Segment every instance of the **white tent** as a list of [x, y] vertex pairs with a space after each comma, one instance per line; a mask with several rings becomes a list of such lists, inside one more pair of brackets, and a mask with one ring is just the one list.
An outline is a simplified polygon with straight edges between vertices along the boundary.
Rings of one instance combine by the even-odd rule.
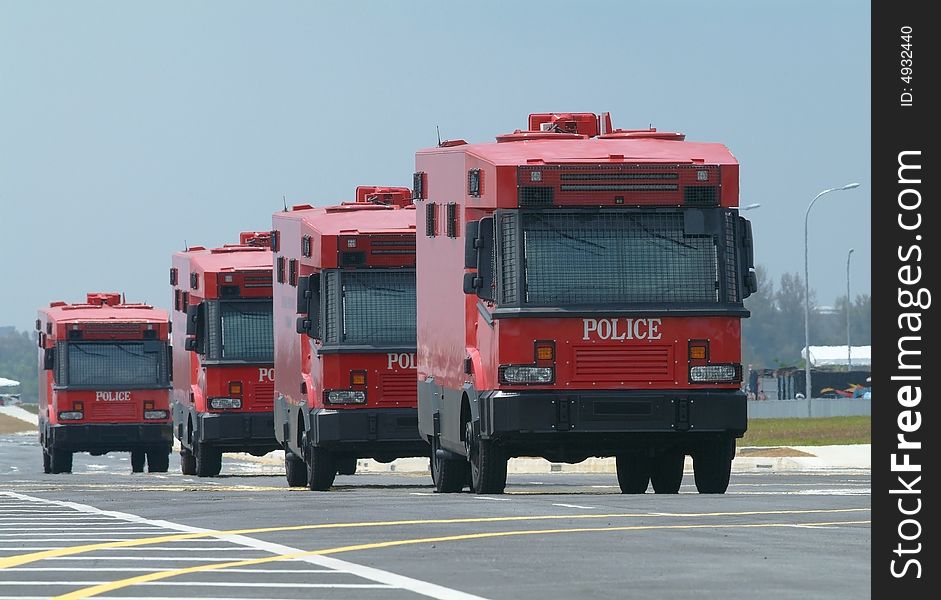
[[9, 387], [16, 386], [20, 385], [20, 382], [15, 380], [9, 379], [0, 376], [0, 387]]
[[[810, 364], [815, 367], [832, 366], [844, 366], [848, 365], [847, 346], [842, 345], [838, 346], [810, 346]], [[852, 367], [871, 367], [871, 346], [852, 346], [851, 351], [851, 363]], [[801, 352], [802, 358], [806, 358], [806, 347]]]

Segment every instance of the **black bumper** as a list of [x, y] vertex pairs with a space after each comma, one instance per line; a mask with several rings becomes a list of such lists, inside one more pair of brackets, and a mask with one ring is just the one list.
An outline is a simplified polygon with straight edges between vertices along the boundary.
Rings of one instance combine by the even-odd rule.
[[481, 394], [479, 400], [480, 428], [483, 437], [498, 440], [510, 447], [525, 449], [559, 444], [603, 455], [625, 449], [655, 445], [695, 445], [696, 441], [721, 435], [741, 437], [747, 428], [746, 398], [743, 392], [723, 390], [691, 390], [680, 393], [663, 391], [575, 391], [569, 392], [549, 390], [512, 392], [496, 391]]
[[196, 441], [225, 450], [236, 451], [243, 450], [274, 450], [281, 447], [275, 438], [273, 412], [265, 412], [243, 413], [234, 412], [230, 413], [196, 413]]
[[172, 444], [172, 423], [146, 423], [112, 424], [90, 424], [48, 425], [45, 433], [46, 445], [63, 450], [77, 452], [94, 452], [127, 451], [158, 447], [169, 449]]
[[327, 447], [338, 453], [346, 453], [361, 458], [373, 458], [384, 461], [399, 458], [429, 455], [430, 450], [426, 442], [419, 436], [417, 410], [413, 408], [391, 408], [387, 409], [315, 409], [310, 412], [312, 443], [317, 446]]

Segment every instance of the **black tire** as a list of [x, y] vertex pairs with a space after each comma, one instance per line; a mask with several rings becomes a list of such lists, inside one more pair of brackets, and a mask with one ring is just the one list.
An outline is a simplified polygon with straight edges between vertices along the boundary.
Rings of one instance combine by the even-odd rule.
[[222, 463], [222, 451], [204, 443], [199, 443], [196, 447], [195, 457], [196, 459], [196, 475], [199, 477], [214, 477], [220, 474]]
[[462, 491], [469, 480], [469, 474], [470, 464], [465, 460], [437, 458], [437, 449], [441, 446], [438, 438], [434, 436], [431, 446], [431, 454], [430, 463], [432, 477], [436, 493], [457, 493]]
[[645, 494], [650, 480], [651, 462], [648, 457], [640, 453], [625, 453], [616, 456], [616, 467], [619, 486], [623, 494]]
[[52, 448], [50, 454], [50, 472], [54, 474], [67, 473], [72, 473], [73, 452], [69, 451]]
[[42, 450], [43, 466], [43, 471], [46, 475], [51, 473], [51, 457], [44, 447]]
[[479, 433], [479, 423], [468, 422], [465, 427], [465, 443], [467, 448], [471, 474], [471, 489], [478, 494], [502, 494], [506, 486], [508, 459], [505, 452], [492, 440], [483, 440]]
[[333, 484], [336, 476], [336, 465], [333, 457], [327, 449], [313, 446], [308, 446], [306, 463], [307, 471], [307, 482], [308, 488], [312, 491], [328, 491]]
[[195, 454], [186, 447], [182, 447], [180, 451], [180, 460], [181, 470], [183, 475], [196, 475], [197, 469]]
[[132, 450], [130, 454], [131, 467], [133, 473], [139, 473], [144, 471], [146, 456], [145, 450], [139, 449], [137, 450]]
[[285, 467], [287, 483], [291, 487], [302, 487], [307, 485], [307, 469], [304, 460], [285, 449]]
[[357, 457], [344, 457], [335, 459], [335, 461], [337, 468], [337, 474], [342, 475], [354, 475], [357, 470]]
[[697, 489], [701, 494], [724, 494], [729, 486], [731, 470], [731, 465], [735, 450], [735, 440], [731, 438], [725, 438], [702, 446], [693, 454], [694, 476]]
[[657, 456], [651, 460], [650, 481], [656, 494], [677, 494], [682, 484], [685, 454], [676, 450], [672, 450]]
[[148, 472], [155, 473], [164, 473], [169, 470], [170, 456], [170, 450], [162, 447], [161, 448], [147, 449], [147, 460]]

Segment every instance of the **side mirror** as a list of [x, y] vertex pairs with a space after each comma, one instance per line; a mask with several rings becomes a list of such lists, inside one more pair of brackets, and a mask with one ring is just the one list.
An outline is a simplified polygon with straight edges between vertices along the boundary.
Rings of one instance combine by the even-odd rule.
[[55, 348], [45, 348], [43, 356], [43, 370], [53, 370], [55, 366], [55, 354], [56, 356]]
[[[320, 272], [299, 280], [298, 295], [298, 313], [303, 316], [298, 318], [296, 329], [298, 333], [306, 333], [310, 338], [320, 339], [320, 311], [321, 297]], [[305, 290], [302, 307], [301, 287], [301, 282], [304, 283]]]
[[486, 217], [474, 222], [466, 223], [465, 242], [465, 268], [476, 268], [476, 273], [465, 273], [463, 284], [463, 291], [467, 294], [475, 294], [482, 299], [492, 301], [494, 300], [494, 291], [492, 285], [494, 277], [493, 263], [494, 249], [494, 232], [493, 217]]
[[740, 252], [739, 257], [743, 280], [743, 288], [742, 299], [746, 298], [758, 290], [757, 279], [754, 262], [754, 253], [752, 229], [751, 223], [743, 217], [739, 217], [739, 238]]
[[187, 336], [192, 336], [196, 335], [197, 327], [197, 318], [199, 305], [191, 305], [186, 307], [186, 328], [185, 332]]
[[296, 314], [307, 314], [308, 310], [309, 300], [311, 295], [310, 288], [310, 277], [300, 277], [297, 282], [297, 295]]

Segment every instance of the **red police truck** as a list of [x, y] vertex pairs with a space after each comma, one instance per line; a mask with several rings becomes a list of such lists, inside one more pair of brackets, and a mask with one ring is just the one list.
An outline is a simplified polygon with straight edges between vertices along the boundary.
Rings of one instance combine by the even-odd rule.
[[385, 461], [427, 454], [427, 444], [418, 436], [416, 406], [415, 341], [415, 213], [408, 188], [361, 187], [357, 188], [356, 201], [328, 207], [299, 206], [273, 215], [272, 247], [275, 254], [274, 310], [275, 314], [275, 435], [284, 448], [287, 479], [291, 486], [307, 485], [311, 490], [329, 490], [337, 473], [353, 474], [358, 457]]
[[150, 472], [167, 472], [172, 442], [169, 403], [171, 356], [168, 342], [169, 328], [167, 312], [149, 305], [125, 303], [119, 293], [88, 293], [85, 303], [54, 302], [39, 311], [36, 323], [39, 348], [39, 436], [45, 473], [70, 473], [74, 451], [100, 455], [114, 451], [130, 451], [132, 472], [142, 472], [146, 461]]
[[682, 481], [685, 455], [692, 455], [696, 486], [701, 493], [723, 493], [728, 485], [735, 440], [746, 431], [746, 401], [741, 390], [740, 320], [748, 315], [742, 300], [756, 289], [750, 224], [738, 214], [738, 162], [722, 144], [686, 142], [682, 134], [657, 131], [612, 129], [609, 114], [530, 114], [528, 130], [498, 136], [496, 143], [469, 144], [457, 139], [417, 153], [413, 194], [418, 208], [417, 239], [419, 430], [432, 446], [432, 474], [437, 491], [457, 492], [469, 483], [478, 494], [504, 491], [508, 458], [526, 455], [573, 463], [591, 456], [616, 456], [619, 485], [623, 493], [644, 493], [651, 482], [656, 493], [676, 493]]
[[181, 469], [184, 474], [212, 477], [220, 473], [223, 452], [247, 452], [263, 455], [278, 447], [273, 432], [272, 405], [274, 380], [271, 283], [272, 259], [268, 232], [242, 232], [239, 243], [215, 248], [193, 247], [173, 255], [169, 278], [173, 291], [173, 337], [175, 346], [186, 350], [175, 353], [172, 409], [175, 434], [181, 445]]

